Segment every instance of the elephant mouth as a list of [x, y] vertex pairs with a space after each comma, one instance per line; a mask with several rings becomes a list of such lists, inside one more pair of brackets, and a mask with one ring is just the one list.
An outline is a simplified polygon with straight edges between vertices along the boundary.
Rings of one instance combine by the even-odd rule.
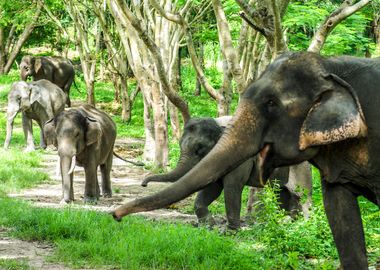
[[261, 185], [264, 186], [266, 181], [266, 177], [264, 177], [267, 173], [265, 172], [267, 168], [264, 167], [266, 160], [270, 153], [272, 148], [272, 145], [268, 143], [267, 142], [259, 152], [258, 157], [258, 162], [259, 176], [259, 180]]

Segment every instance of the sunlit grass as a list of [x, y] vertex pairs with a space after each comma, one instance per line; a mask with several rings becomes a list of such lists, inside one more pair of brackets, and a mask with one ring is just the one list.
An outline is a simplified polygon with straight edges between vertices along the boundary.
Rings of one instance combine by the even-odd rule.
[[26, 153], [19, 149], [15, 149], [7, 150], [0, 149], [1, 162], [0, 163], [0, 192], [10, 192], [19, 190], [25, 188], [29, 188], [41, 183], [45, 182], [49, 179], [48, 175], [40, 170], [36, 169], [41, 166], [41, 162], [42, 152], [37, 151]]
[[30, 267], [28, 263], [25, 259], [0, 259], [0, 269], [9, 270], [32, 270], [35, 268]]

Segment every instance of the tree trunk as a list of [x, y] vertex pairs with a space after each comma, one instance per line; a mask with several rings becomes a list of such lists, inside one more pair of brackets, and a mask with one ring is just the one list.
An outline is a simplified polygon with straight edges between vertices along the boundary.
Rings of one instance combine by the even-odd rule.
[[122, 113], [121, 117], [123, 122], [129, 122], [131, 119], [131, 103], [130, 98], [128, 94], [128, 85], [126, 77], [122, 76], [120, 76], [120, 89], [122, 101]]
[[155, 151], [155, 165], [160, 168], [165, 168], [168, 164], [168, 144], [167, 115], [167, 111], [165, 105], [164, 98], [161, 94], [159, 85], [155, 83], [151, 84], [152, 102], [152, 107], [154, 123], [154, 129]]
[[5, 58], [5, 50], [4, 52], [5, 46], [4, 28], [5, 27], [0, 26], [0, 74], [4, 74]]
[[[203, 43], [199, 43], [199, 58], [200, 64], [202, 69], [204, 69], [204, 50]], [[196, 80], [196, 88], [194, 94], [195, 96], [199, 96], [201, 95], [201, 91], [202, 85], [200, 80], [197, 75]]]
[[141, 92], [143, 92], [144, 112], [144, 126], [145, 136], [144, 153], [143, 155], [145, 160], [150, 161], [154, 161], [155, 157], [155, 152], [154, 127], [151, 118], [150, 112], [151, 106], [148, 100], [145, 96], [144, 91]]

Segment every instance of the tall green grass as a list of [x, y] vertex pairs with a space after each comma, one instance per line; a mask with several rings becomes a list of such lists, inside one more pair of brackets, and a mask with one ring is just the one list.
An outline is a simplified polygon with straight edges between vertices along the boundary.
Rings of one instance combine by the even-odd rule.
[[54, 260], [62, 261], [73, 267], [111, 267], [117, 269], [269, 269], [273, 264], [269, 261], [263, 264], [263, 254], [257, 252], [249, 245], [243, 245], [236, 239], [219, 235], [216, 231], [209, 231], [205, 229], [196, 229], [191, 226], [177, 223], [153, 222], [134, 216], [125, 218], [121, 223], [115, 222], [109, 215], [88, 211], [80, 211], [68, 208], [61, 211], [49, 209], [34, 208], [25, 203], [3, 198], [0, 202], [0, 224], [13, 228], [12, 235], [27, 240], [49, 241], [56, 245]]
[[41, 161], [42, 153], [38, 151], [27, 153], [23, 152], [21, 149], [7, 150], [0, 149], [0, 155], [1, 159], [0, 166], [0, 192], [11, 192], [19, 190], [25, 188], [29, 188], [41, 183], [48, 181], [49, 179], [48, 175], [40, 170], [35, 169], [41, 167]]

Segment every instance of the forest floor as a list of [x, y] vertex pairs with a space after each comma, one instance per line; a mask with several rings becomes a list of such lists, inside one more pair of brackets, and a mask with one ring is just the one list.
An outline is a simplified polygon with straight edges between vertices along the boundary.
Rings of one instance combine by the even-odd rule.
[[[167, 183], [151, 183], [145, 188], [141, 186], [141, 181], [150, 172], [141, 167], [135, 166], [119, 159], [114, 157], [112, 170], [111, 174], [112, 188], [114, 192], [112, 198], [105, 198], [101, 197], [96, 205], [86, 205], [83, 203], [84, 185], [84, 172], [83, 168], [76, 166], [74, 173], [74, 203], [70, 204], [70, 207], [109, 212], [117, 206], [135, 198], [148, 195], [165, 187]], [[23, 241], [8, 237], [6, 228], [0, 228], [0, 260], [9, 259], [24, 260], [30, 267], [30, 269], [69, 269], [62, 265], [49, 263], [47, 259], [53, 251], [53, 246], [45, 243]], [[60, 204], [62, 191], [61, 178], [57, 173], [57, 161], [58, 157], [55, 151], [46, 151], [43, 157], [42, 170], [49, 174], [51, 180], [47, 183], [42, 184], [30, 189], [26, 189], [16, 193], [8, 194], [8, 196], [29, 201], [37, 207], [61, 208], [67, 206]], [[181, 213], [173, 209], [183, 205], [192, 203], [193, 198], [189, 198], [170, 207], [172, 209], [163, 209], [139, 214], [151, 219], [163, 219], [181, 221], [188, 223], [192, 223], [196, 221], [195, 216]], [[115, 152], [121, 156], [131, 160], [138, 155], [142, 148], [142, 141], [134, 139], [117, 139], [115, 146]], [[97, 179], [101, 179], [99, 171]], [[136, 149], [136, 145], [141, 146]]]

